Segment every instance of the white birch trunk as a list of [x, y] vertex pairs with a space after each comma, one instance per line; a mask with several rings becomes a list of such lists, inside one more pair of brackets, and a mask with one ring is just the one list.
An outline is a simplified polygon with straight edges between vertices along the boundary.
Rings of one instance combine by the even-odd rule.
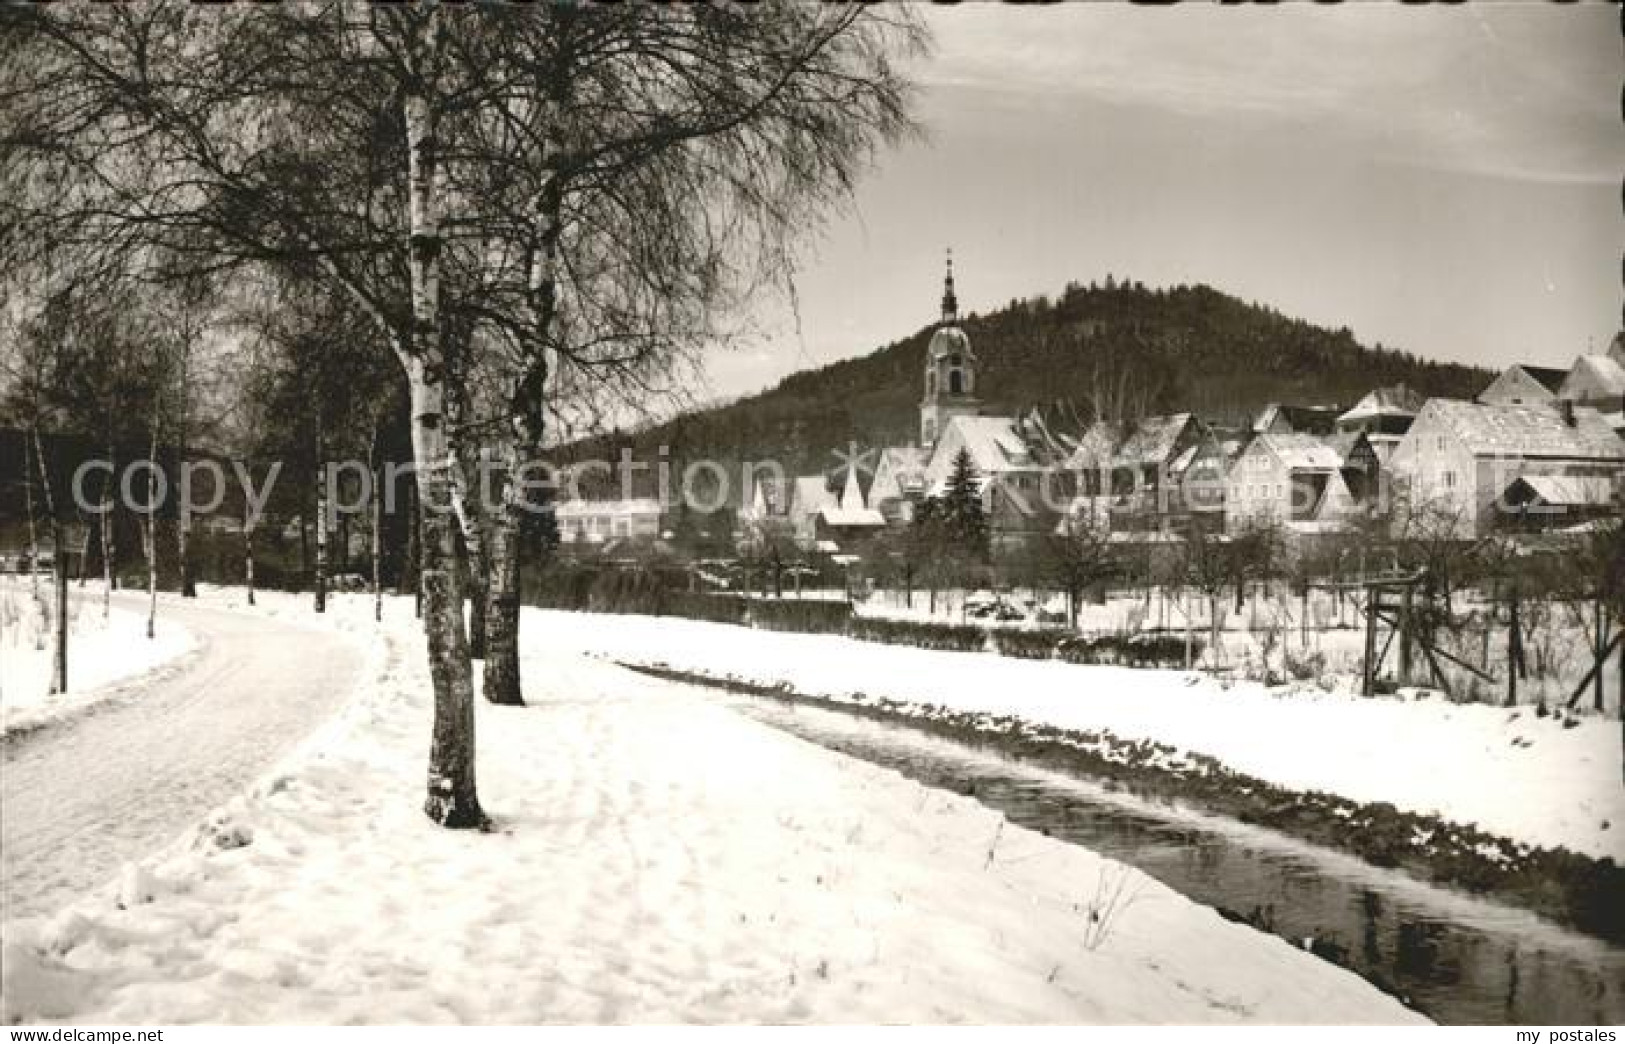
[[155, 623], [157, 599], [157, 561], [156, 544], [157, 498], [157, 474], [158, 428], [154, 423], [150, 445], [147, 496], [147, 520], [145, 530], [145, 548], [148, 577], [149, 613], [146, 625], [146, 636], [151, 640], [155, 635]]
[[108, 446], [109, 473], [103, 488], [101, 502], [104, 509], [100, 517], [100, 531], [104, 585], [102, 605], [102, 614], [105, 621], [110, 615], [110, 596], [115, 584], [114, 513], [114, 500], [112, 492], [115, 456], [111, 441]]
[[[420, 513], [420, 559], [426, 642], [434, 693], [434, 717], [427, 780], [426, 815], [447, 828], [482, 828], [488, 824], [477, 796], [472, 668], [462, 620], [463, 594], [456, 564], [452, 449], [446, 427], [446, 377], [438, 282], [441, 244], [438, 207], [437, 115], [421, 82], [408, 81], [403, 103], [409, 157], [410, 245], [409, 267], [412, 297], [412, 334], [410, 344], [400, 345], [411, 391], [412, 438], [417, 469]], [[426, 17], [426, 41], [420, 36], [413, 44], [434, 49], [438, 12], [431, 10]], [[433, 61], [434, 55], [416, 57]]]
[[316, 613], [324, 613], [326, 608], [327, 580], [328, 515], [329, 507], [325, 493], [325, 466], [321, 419], [319, 413], [316, 421], [315, 444], [316, 468], [316, 491], [315, 530], [316, 547], [314, 585], [314, 609]]

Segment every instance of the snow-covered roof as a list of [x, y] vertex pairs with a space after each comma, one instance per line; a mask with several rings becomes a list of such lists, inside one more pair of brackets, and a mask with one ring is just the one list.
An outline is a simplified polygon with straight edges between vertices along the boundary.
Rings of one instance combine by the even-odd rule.
[[877, 510], [866, 508], [843, 508], [838, 506], [822, 507], [818, 512], [819, 518], [825, 524], [832, 527], [882, 527], [886, 525], [885, 517]]
[[1513, 485], [1524, 485], [1543, 503], [1550, 506], [1573, 507], [1604, 507], [1612, 504], [1615, 498], [1614, 484], [1608, 478], [1593, 476], [1526, 475], [1519, 478]]
[[1335, 471], [1342, 467], [1343, 457], [1323, 439], [1315, 436], [1298, 434], [1282, 435], [1267, 435], [1260, 435], [1255, 444], [1273, 454], [1291, 471]]
[[1558, 394], [1560, 398], [1578, 398], [1583, 395], [1607, 397], [1625, 395], [1625, 368], [1615, 359], [1605, 355], [1586, 355], [1578, 358], [1573, 368], [1562, 383]]
[[1340, 423], [1360, 421], [1369, 418], [1385, 416], [1414, 416], [1425, 404], [1425, 398], [1403, 383], [1374, 390], [1362, 399], [1351, 409], [1338, 418]]
[[1426, 405], [1419, 420], [1430, 419], [1452, 432], [1475, 456], [1529, 457], [1595, 460], [1625, 460], [1625, 441], [1615, 434], [1597, 411], [1582, 407], [1574, 408], [1572, 426], [1560, 411], [1550, 406], [1488, 405], [1435, 398]]
[[941, 442], [946, 442], [947, 433], [957, 429], [962, 446], [969, 452], [974, 467], [980, 475], [986, 476], [993, 473], [1032, 467], [1034, 462], [1026, 443], [1016, 430], [1014, 419], [1008, 417], [962, 416], [952, 418]]
[[1321, 441], [1338, 456], [1341, 466], [1346, 466], [1350, 458], [1362, 444], [1369, 446], [1369, 439], [1364, 433], [1353, 432], [1351, 433], [1341, 433], [1331, 436], [1324, 437]]
[[1132, 430], [1114, 455], [1117, 462], [1125, 464], [1163, 464], [1173, 455], [1179, 439], [1192, 419], [1191, 413], [1180, 413], [1172, 415], [1146, 418], [1135, 423]]

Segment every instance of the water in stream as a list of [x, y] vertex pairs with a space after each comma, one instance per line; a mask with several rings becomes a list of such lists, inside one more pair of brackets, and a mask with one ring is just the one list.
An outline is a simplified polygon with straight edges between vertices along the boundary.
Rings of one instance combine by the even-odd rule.
[[716, 694], [744, 715], [824, 747], [897, 771], [918, 782], [971, 795], [1017, 824], [1090, 849], [1140, 869], [1196, 902], [1231, 912], [1297, 943], [1311, 937], [1322, 951], [1438, 1022], [1449, 1024], [1615, 1025], [1625, 1022], [1625, 950], [1563, 929], [1532, 914], [1439, 888], [1282, 835], [1028, 765], [994, 750], [843, 712], [734, 693]]

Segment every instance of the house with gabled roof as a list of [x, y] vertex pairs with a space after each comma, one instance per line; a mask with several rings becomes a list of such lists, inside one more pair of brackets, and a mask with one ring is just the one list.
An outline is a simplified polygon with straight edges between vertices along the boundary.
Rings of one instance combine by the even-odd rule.
[[1336, 427], [1339, 435], [1363, 434], [1380, 461], [1386, 460], [1410, 428], [1426, 400], [1423, 396], [1403, 383], [1374, 390], [1337, 418]]
[[1518, 505], [1509, 502], [1507, 495], [1517, 481], [1535, 476], [1601, 480], [1574, 487], [1591, 496], [1604, 489], [1618, 490], [1625, 477], [1625, 444], [1597, 411], [1585, 407], [1532, 405], [1491, 405], [1434, 398], [1428, 402], [1390, 461], [1398, 494], [1411, 511], [1430, 510], [1451, 518], [1462, 538], [1485, 534], [1517, 514]]
[[1052, 531], [1058, 518], [1072, 499], [1073, 480], [1049, 444], [1016, 417], [962, 416], [952, 417], [938, 439], [925, 472], [926, 496], [939, 496], [944, 492], [958, 456], [965, 452], [981, 485], [994, 552], [1008, 551]]
[[1579, 357], [1560, 386], [1556, 397], [1558, 401], [1592, 408], [1605, 415], [1625, 412], [1625, 365], [1611, 355], [1592, 354]]
[[1198, 455], [1193, 450], [1212, 438], [1205, 425], [1191, 413], [1176, 414], [1144, 418], [1131, 424], [1111, 458], [1111, 509], [1114, 529], [1161, 530], [1180, 525], [1187, 511], [1181, 492], [1181, 480]]
[[921, 447], [904, 446], [881, 449], [869, 492], [869, 504], [881, 512], [890, 525], [902, 525], [912, 521], [915, 506], [924, 498], [926, 491], [925, 473], [929, 458]]
[[1621, 504], [1618, 486], [1607, 478], [1594, 476], [1541, 475], [1521, 475], [1508, 488], [1504, 496], [1504, 513], [1510, 516], [1509, 525], [1516, 529], [1537, 530], [1563, 529], [1617, 516]]
[[1345, 523], [1357, 506], [1342, 474], [1346, 457], [1318, 436], [1299, 434], [1261, 434], [1241, 453], [1230, 470], [1227, 485], [1225, 521], [1227, 532], [1236, 533], [1256, 524], [1272, 524], [1296, 533], [1311, 533], [1334, 529]]
[[1559, 390], [1569, 374], [1565, 370], [1521, 364], [1514, 364], [1507, 369], [1478, 396], [1476, 401], [1483, 405], [1510, 406], [1550, 404], [1557, 399]]
[[793, 536], [797, 545], [806, 550], [813, 550], [818, 540], [817, 523], [820, 513], [826, 508], [839, 505], [838, 497], [828, 487], [828, 478], [822, 474], [796, 476], [790, 485], [790, 494], [787, 511]]
[[825, 502], [814, 515], [815, 536], [818, 543], [833, 542], [844, 551], [850, 551], [853, 545], [868, 539], [886, 528], [886, 520], [879, 511], [869, 507], [863, 494], [856, 467], [848, 467], [839, 499], [831, 503]]

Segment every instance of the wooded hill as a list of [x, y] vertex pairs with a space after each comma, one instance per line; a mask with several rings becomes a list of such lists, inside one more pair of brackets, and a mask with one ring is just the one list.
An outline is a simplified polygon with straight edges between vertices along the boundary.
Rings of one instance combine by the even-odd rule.
[[[1100, 410], [1113, 415], [1191, 411], [1213, 422], [1237, 424], [1270, 402], [1348, 407], [1378, 386], [1404, 382], [1424, 395], [1471, 399], [1494, 378], [1487, 370], [1360, 344], [1348, 329], [1328, 330], [1201, 285], [1154, 288], [1109, 278], [1104, 285], [1071, 284], [1060, 298], [1017, 299], [989, 315], [967, 315], [962, 322], [980, 362], [978, 390], [987, 413], [1006, 413], [1036, 405], [1060, 405], [1086, 423]], [[790, 474], [828, 470], [839, 462], [830, 454], [855, 440], [862, 447], [909, 444], [917, 439], [925, 347], [935, 326], [928, 326], [870, 354], [791, 375], [770, 390], [722, 406], [696, 411], [636, 434], [607, 436], [570, 446], [558, 459], [614, 459], [628, 445], [639, 460], [655, 462], [660, 446], [669, 447], [675, 475], [684, 461], [716, 460], [737, 477], [739, 461], [778, 459]]]

